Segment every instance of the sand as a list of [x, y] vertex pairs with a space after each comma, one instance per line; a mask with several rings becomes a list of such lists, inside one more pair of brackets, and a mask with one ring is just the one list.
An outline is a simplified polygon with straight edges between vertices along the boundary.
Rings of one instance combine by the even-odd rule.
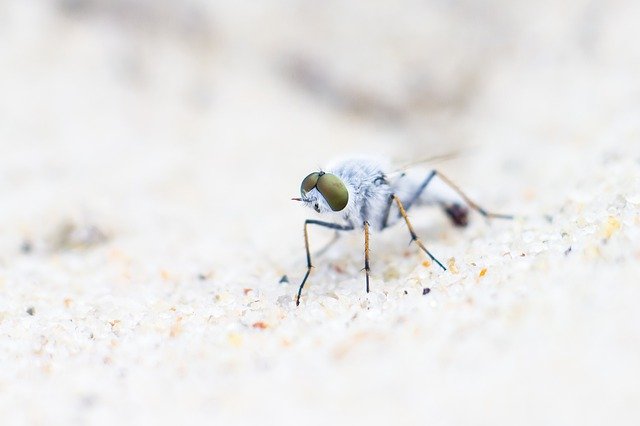
[[[251, 6], [234, 3], [82, 0], [41, 3], [9, 0], [0, 4], [0, 418], [2, 424], [442, 424], [638, 424], [640, 363], [640, 134], [639, 4], [635, 2], [424, 2], [265, 2]], [[426, 263], [401, 226], [372, 235], [372, 292], [364, 293], [362, 234], [347, 235], [318, 259], [299, 307], [293, 301], [305, 268], [302, 223], [315, 214], [292, 201], [304, 176], [336, 157], [365, 154], [390, 158], [399, 166], [412, 160], [455, 152], [456, 159], [435, 164], [487, 208], [524, 216], [512, 221], [487, 221], [474, 214], [468, 228], [456, 230], [436, 208], [411, 211], [418, 233], [450, 269], [445, 273]], [[311, 239], [315, 251], [332, 238], [331, 232], [312, 230]]]

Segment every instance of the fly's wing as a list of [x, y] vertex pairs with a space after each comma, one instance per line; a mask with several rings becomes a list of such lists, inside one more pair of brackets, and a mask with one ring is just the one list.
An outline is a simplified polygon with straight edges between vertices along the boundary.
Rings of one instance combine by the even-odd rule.
[[453, 151], [449, 152], [426, 157], [408, 162], [403, 163], [399, 162], [397, 163], [404, 164], [391, 172], [393, 174], [401, 174], [405, 172], [409, 169], [416, 166], [421, 165], [426, 165], [430, 166], [457, 159], [462, 158], [465, 154], [459, 151]]
[[454, 151], [452, 152], [446, 153], [423, 158], [421, 159], [412, 161], [405, 164], [398, 170], [405, 171], [410, 168], [420, 165], [432, 165], [460, 158], [463, 155], [458, 151]]

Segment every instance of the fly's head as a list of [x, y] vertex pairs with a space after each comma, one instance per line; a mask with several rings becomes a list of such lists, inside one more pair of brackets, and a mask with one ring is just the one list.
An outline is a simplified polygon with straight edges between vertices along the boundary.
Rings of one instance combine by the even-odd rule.
[[344, 210], [348, 203], [349, 199], [349, 193], [344, 183], [340, 178], [333, 174], [320, 171], [309, 174], [302, 182], [300, 190], [301, 194], [301, 198], [294, 198], [293, 200], [304, 202], [308, 206], [320, 213], [337, 212]]

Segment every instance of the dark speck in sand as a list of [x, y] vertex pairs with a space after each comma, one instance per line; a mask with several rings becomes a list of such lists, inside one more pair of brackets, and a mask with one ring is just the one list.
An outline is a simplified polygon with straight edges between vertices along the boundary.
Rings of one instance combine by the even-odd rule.
[[30, 240], [26, 239], [21, 243], [20, 250], [23, 254], [28, 254], [32, 253], [33, 249], [33, 244]]

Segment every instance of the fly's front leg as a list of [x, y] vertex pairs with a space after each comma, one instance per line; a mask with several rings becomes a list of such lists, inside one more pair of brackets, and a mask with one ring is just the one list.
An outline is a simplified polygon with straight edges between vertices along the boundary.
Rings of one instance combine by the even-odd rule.
[[315, 220], [306, 220], [304, 226], [304, 235], [306, 255], [307, 265], [307, 271], [301, 283], [297, 294], [296, 301], [296, 306], [300, 305], [300, 299], [302, 290], [308, 278], [313, 267], [311, 259], [308, 232], [308, 225], [316, 225], [324, 227], [338, 231], [348, 231], [354, 229], [352, 225], [347, 226], [343, 225], [326, 222]]
[[434, 256], [433, 256], [425, 246], [421, 239], [417, 236], [411, 223], [410, 222], [403, 204], [399, 198], [395, 195], [392, 195], [392, 199], [396, 202], [401, 215], [405, 221], [408, 229], [412, 238], [411, 242], [415, 242], [427, 255], [445, 271], [447, 270], [443, 264]]
[[366, 292], [369, 293], [370, 289], [369, 285], [370, 277], [370, 267], [369, 260], [370, 252], [369, 239], [370, 235], [369, 230], [369, 224], [366, 220], [363, 225], [364, 230], [365, 244], [365, 268], [364, 268], [366, 275]]

